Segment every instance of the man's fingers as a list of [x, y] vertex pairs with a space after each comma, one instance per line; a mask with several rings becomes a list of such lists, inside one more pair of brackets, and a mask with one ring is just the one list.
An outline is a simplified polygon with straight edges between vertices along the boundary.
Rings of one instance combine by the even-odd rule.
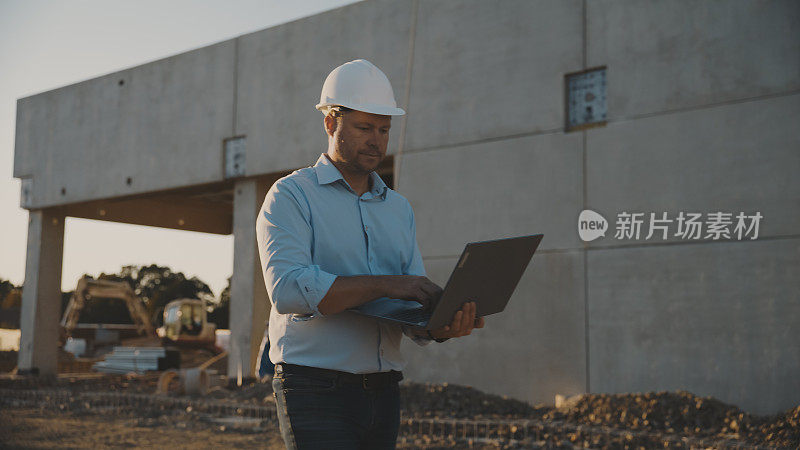
[[464, 321], [465, 319], [465, 323], [462, 328], [465, 334], [470, 334], [472, 329], [474, 328], [475, 317], [476, 311], [476, 302], [469, 302], [469, 308], [468, 312], [465, 316]]
[[429, 305], [434, 305], [441, 295], [442, 289], [437, 285], [430, 281], [426, 279], [426, 283], [423, 283], [422, 288], [426, 296]]
[[475, 302], [467, 302], [455, 313], [449, 326], [445, 326], [433, 332], [438, 337], [461, 337], [471, 334], [472, 329], [477, 328], [483, 328], [485, 324], [483, 317], [476, 317], [476, 311], [477, 307]]
[[462, 313], [460, 327], [461, 332], [465, 332], [469, 331], [470, 322], [474, 321], [474, 317], [471, 317], [472, 311], [472, 304], [469, 302], [462, 306]]
[[413, 277], [413, 282], [414, 292], [411, 299], [421, 303], [427, 309], [431, 309], [441, 295], [442, 289], [437, 285], [424, 276]]
[[459, 310], [454, 316], [450, 326], [450, 330], [452, 333], [456, 333], [460, 331], [461, 325], [461, 319], [463, 315], [463, 311]]
[[469, 335], [474, 328], [483, 328], [485, 324], [483, 317], [476, 317], [476, 311], [477, 307], [475, 302], [467, 302], [455, 313], [449, 326], [445, 326], [436, 331], [437, 337], [459, 337]]

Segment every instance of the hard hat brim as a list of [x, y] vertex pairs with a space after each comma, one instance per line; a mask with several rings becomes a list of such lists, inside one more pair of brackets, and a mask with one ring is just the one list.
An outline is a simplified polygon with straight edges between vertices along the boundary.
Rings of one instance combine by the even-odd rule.
[[316, 109], [326, 113], [328, 108], [334, 106], [341, 106], [368, 113], [383, 115], [398, 116], [405, 115], [405, 111], [400, 108], [381, 105], [357, 104], [331, 103], [320, 103], [315, 106]]

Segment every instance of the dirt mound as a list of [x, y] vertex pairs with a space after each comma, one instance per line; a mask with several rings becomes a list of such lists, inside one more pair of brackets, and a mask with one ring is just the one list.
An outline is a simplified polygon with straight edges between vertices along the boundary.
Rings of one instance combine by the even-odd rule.
[[760, 420], [761, 423], [754, 426], [744, 431], [746, 439], [767, 442], [771, 445], [794, 448], [800, 448], [800, 406], [783, 413]]
[[485, 393], [470, 387], [448, 384], [435, 384], [406, 382], [401, 385], [401, 408], [406, 415], [414, 417], [441, 417], [474, 419], [495, 418], [512, 418], [517, 417], [538, 418], [552, 408], [546, 407], [535, 407], [521, 401], [500, 396]]
[[569, 423], [603, 426], [629, 430], [647, 431], [707, 438], [728, 438], [775, 446], [800, 447], [800, 407], [773, 416], [758, 416], [747, 413], [736, 407], [710, 397], [699, 397], [686, 391], [669, 392], [626, 394], [590, 394], [573, 397], [563, 406], [544, 415], [544, 420], [562, 420]]
[[751, 443], [782, 447], [800, 448], [800, 406], [777, 415], [765, 416], [752, 415], [736, 407], [710, 397], [700, 397], [685, 391], [629, 394], [587, 394], [571, 397], [563, 407], [533, 406], [513, 399], [485, 393], [469, 387], [445, 384], [403, 383], [401, 390], [401, 407], [405, 416], [478, 419], [540, 420], [544, 422], [563, 422], [575, 425], [585, 425], [702, 438], [743, 440]]
[[577, 396], [569, 400], [566, 406], [554, 410], [546, 415], [547, 419], [638, 430], [654, 430], [698, 434], [702, 433], [712, 435], [731, 430], [738, 430], [744, 420], [750, 421], [750, 416], [735, 407], [709, 397], [701, 398], [687, 392], [680, 391], [636, 394], [597, 394]]

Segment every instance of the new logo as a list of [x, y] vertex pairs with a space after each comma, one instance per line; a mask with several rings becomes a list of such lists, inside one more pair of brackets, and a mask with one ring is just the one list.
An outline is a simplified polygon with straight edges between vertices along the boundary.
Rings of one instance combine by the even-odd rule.
[[594, 240], [601, 236], [604, 237], [608, 227], [608, 223], [606, 219], [596, 212], [587, 209], [581, 212], [578, 218], [578, 232], [581, 239], [586, 242]]

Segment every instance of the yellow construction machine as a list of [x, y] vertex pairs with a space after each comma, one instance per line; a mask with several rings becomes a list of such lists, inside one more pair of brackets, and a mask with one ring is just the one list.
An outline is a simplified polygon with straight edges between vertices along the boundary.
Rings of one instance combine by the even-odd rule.
[[181, 298], [168, 303], [164, 309], [163, 318], [163, 326], [156, 331], [164, 343], [182, 346], [215, 348], [216, 336], [216, 324], [208, 322], [206, 305], [204, 300], [197, 299]]
[[[126, 340], [137, 345], [158, 345], [159, 337], [163, 344], [185, 347], [202, 348], [219, 351], [216, 347], [216, 324], [207, 322], [207, 313], [205, 301], [200, 299], [181, 298], [167, 304], [163, 313], [163, 326], [155, 330], [141, 299], [137, 297], [128, 283], [86, 278], [81, 278], [61, 320], [62, 344], [69, 338], [86, 340], [86, 354], [92, 354], [97, 347], [118, 345]], [[122, 300], [130, 313], [132, 324], [90, 323], [79, 323], [78, 318], [89, 301], [114, 301], [114, 299]]]
[[[67, 306], [61, 321], [61, 336], [62, 342], [66, 342], [67, 338], [80, 339], [85, 340], [87, 353], [91, 354], [96, 347], [114, 345], [127, 338], [156, 338], [155, 330], [140, 299], [136, 296], [128, 283], [105, 280], [96, 280], [89, 278], [81, 278]], [[92, 301], [112, 301], [116, 299], [123, 301], [130, 315], [132, 323], [128, 324], [100, 323], [79, 323], [79, 318], [82, 310]]]

